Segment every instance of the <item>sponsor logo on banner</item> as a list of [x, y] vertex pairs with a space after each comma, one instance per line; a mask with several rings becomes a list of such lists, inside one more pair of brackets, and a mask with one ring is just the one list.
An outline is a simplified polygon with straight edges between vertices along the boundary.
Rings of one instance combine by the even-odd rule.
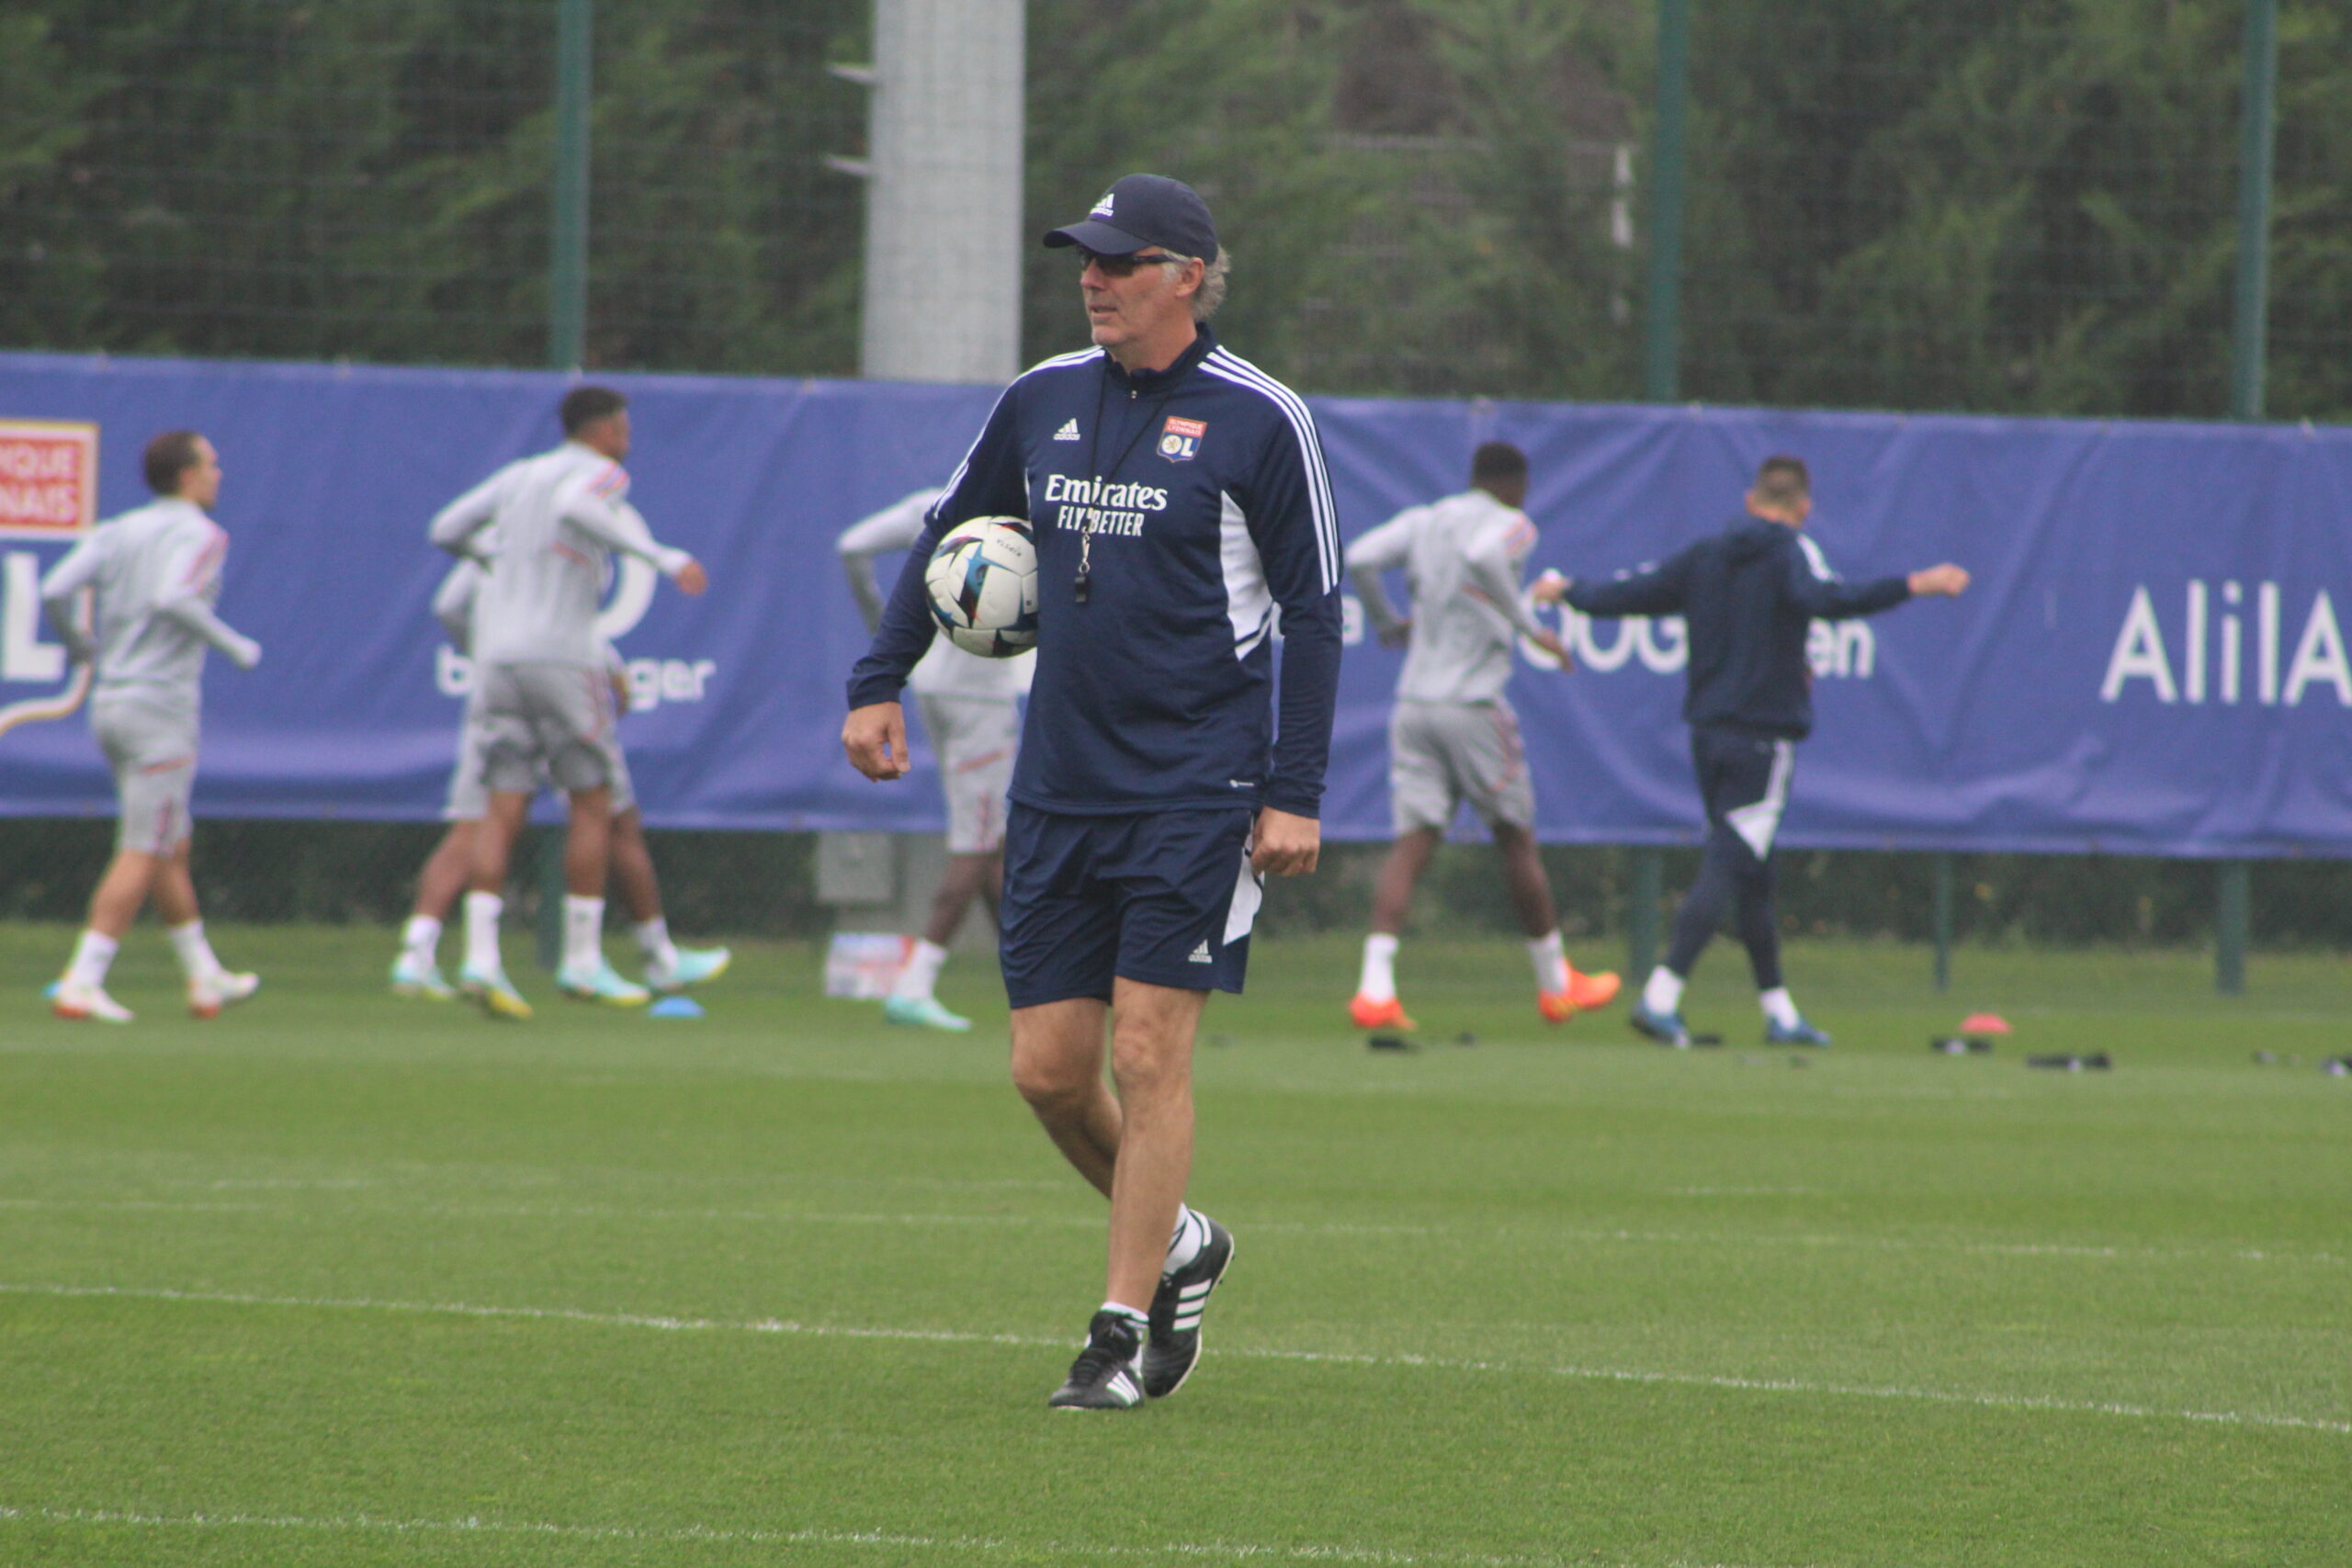
[[[96, 514], [98, 427], [96, 423], [0, 419], [0, 736], [19, 725], [66, 716], [79, 708], [90, 684], [88, 669], [70, 666], [63, 646], [50, 640], [38, 592], [41, 575], [94, 525]], [[85, 594], [80, 612], [86, 621], [90, 607]]]
[[[1680, 672], [1689, 661], [1688, 630], [1684, 617], [1634, 615], [1608, 619], [1588, 617], [1563, 604], [1541, 604], [1529, 602], [1536, 619], [1551, 624], [1581, 670], [1607, 674], [1634, 664], [1655, 674], [1668, 675]], [[1872, 679], [1876, 661], [1875, 634], [1865, 620], [1814, 621], [1810, 625], [1805, 651], [1808, 666], [1815, 679]], [[1558, 668], [1551, 656], [1521, 637], [1518, 645], [1522, 657], [1541, 668]]]
[[2179, 608], [2168, 623], [2146, 583], [2135, 585], [2110, 653], [2099, 691], [2100, 701], [2115, 705], [2129, 696], [2149, 696], [2160, 705], [2240, 705], [2298, 706], [2318, 687], [2333, 692], [2340, 706], [2352, 707], [2352, 669], [2336, 610], [2326, 589], [2316, 590], [2307, 604], [2286, 600], [2279, 582], [2190, 580], [2164, 598]]
[[1190, 461], [1196, 456], [1200, 440], [1205, 435], [1206, 423], [1171, 415], [1167, 419], [1157, 448], [1160, 456], [1172, 462]]

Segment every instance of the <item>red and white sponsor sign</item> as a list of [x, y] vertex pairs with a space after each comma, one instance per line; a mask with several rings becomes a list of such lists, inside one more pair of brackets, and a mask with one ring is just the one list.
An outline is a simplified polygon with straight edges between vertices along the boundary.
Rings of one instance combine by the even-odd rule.
[[98, 425], [87, 423], [0, 420], [0, 536], [56, 537], [85, 531], [96, 524], [97, 500]]

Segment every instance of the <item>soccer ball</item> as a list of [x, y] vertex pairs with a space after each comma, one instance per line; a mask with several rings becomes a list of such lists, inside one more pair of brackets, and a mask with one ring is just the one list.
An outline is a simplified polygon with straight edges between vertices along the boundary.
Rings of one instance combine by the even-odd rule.
[[925, 579], [932, 612], [941, 630], [958, 648], [972, 654], [993, 658], [1012, 657], [1035, 647], [1038, 612], [1037, 560], [1033, 529], [1027, 521], [1007, 516], [971, 519], [950, 529], [936, 547], [926, 567]]

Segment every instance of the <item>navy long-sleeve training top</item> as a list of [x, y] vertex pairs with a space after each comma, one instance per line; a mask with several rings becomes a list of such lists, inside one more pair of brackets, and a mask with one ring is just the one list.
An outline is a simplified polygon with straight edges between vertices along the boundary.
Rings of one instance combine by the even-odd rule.
[[1688, 666], [1683, 716], [1691, 725], [1733, 724], [1787, 739], [1803, 739], [1814, 723], [1806, 646], [1811, 620], [1860, 617], [1890, 608], [1910, 598], [1907, 577], [1894, 576], [1849, 584], [1838, 578], [1815, 543], [1793, 526], [1745, 515], [1716, 535], [1694, 543], [1662, 562], [1611, 581], [1577, 580], [1566, 596], [1572, 608], [1594, 616], [1681, 614], [1687, 624]]
[[[1193, 345], [1166, 370], [1129, 375], [1099, 349], [1060, 355], [1032, 368], [1009, 386], [938, 502], [896, 584], [872, 647], [848, 681], [852, 707], [894, 699], [934, 635], [922, 569], [945, 529], [979, 515], [1023, 516], [1035, 527], [1040, 568], [1037, 661], [1011, 796], [1039, 810], [1088, 814], [1261, 805], [1309, 818], [1318, 816], [1340, 672], [1341, 546], [1314, 421], [1296, 394], [1217, 344], [1204, 323]], [[1278, 610], [1283, 649], [1276, 734], [1272, 645]], [[1074, 588], [1083, 555], [1090, 582], [1082, 603]]]

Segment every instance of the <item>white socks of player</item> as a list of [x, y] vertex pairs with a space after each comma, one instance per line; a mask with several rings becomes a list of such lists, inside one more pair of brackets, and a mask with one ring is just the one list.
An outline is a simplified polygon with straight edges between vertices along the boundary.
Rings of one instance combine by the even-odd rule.
[[1399, 945], [1399, 938], [1394, 934], [1373, 932], [1365, 940], [1358, 994], [1370, 1001], [1385, 1002], [1395, 998], [1394, 960]]
[[1794, 1029], [1801, 1023], [1801, 1016], [1788, 989], [1781, 987], [1760, 992], [1758, 998], [1760, 1009], [1770, 1021], [1784, 1029]]
[[666, 971], [674, 968], [677, 961], [677, 952], [667, 929], [665, 918], [658, 915], [650, 920], [637, 924], [631, 929], [640, 953], [649, 967]]
[[437, 943], [444, 926], [441, 920], [426, 915], [412, 915], [403, 926], [401, 942], [402, 949], [423, 964], [431, 965], [435, 960]]
[[590, 897], [566, 894], [564, 900], [564, 932], [563, 968], [568, 969], [596, 969], [603, 962], [601, 942], [605, 901], [602, 897]]
[[204, 979], [220, 972], [223, 967], [209, 945], [201, 919], [196, 919], [182, 925], [168, 928], [168, 936], [187, 977], [190, 981]]
[[466, 967], [489, 976], [503, 973], [499, 943], [499, 924], [503, 909], [503, 898], [496, 894], [470, 891], [464, 897], [466, 937]]
[[1205, 1220], [1187, 1206], [1180, 1205], [1180, 1212], [1170, 1240], [1163, 1267], [1163, 1273], [1172, 1272], [1192, 1263], [1208, 1241], [1209, 1232]]
[[1662, 1016], [1670, 1016], [1678, 1011], [1685, 983], [1685, 979], [1662, 964], [1653, 970], [1645, 984], [1643, 996], [1643, 1005], [1648, 1012]]
[[1528, 940], [1526, 948], [1532, 963], [1539, 993], [1548, 996], [1555, 996], [1568, 990], [1569, 965], [1566, 957], [1562, 934], [1555, 929], [1541, 938]]
[[94, 930], [85, 930], [79, 938], [64, 978], [67, 985], [102, 987], [109, 965], [119, 948], [119, 942]]
[[908, 1001], [933, 999], [937, 977], [948, 955], [946, 949], [925, 940], [917, 942], [894, 983], [892, 992], [893, 998]]

